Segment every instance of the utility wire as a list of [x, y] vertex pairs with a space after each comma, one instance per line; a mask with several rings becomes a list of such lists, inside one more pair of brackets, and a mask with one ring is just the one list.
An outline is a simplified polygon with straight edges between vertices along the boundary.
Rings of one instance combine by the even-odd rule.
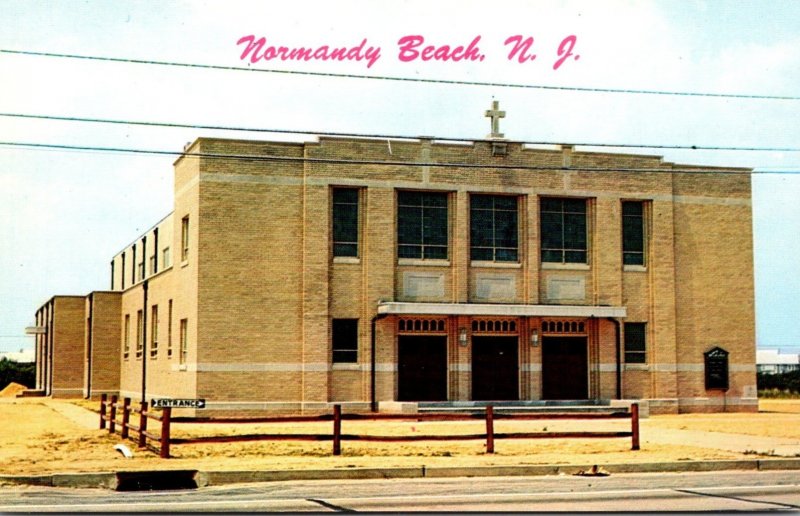
[[0, 146], [19, 147], [33, 149], [48, 149], [140, 154], [145, 155], [181, 156], [193, 158], [199, 157], [218, 160], [278, 162], [293, 162], [358, 165], [430, 167], [450, 168], [554, 171], [605, 172], [679, 173], [692, 174], [748, 175], [753, 174], [800, 174], [800, 170], [770, 171], [754, 171], [747, 169], [716, 167], [670, 168], [666, 169], [626, 167], [610, 167], [548, 166], [464, 163], [448, 162], [429, 162], [386, 160], [363, 160], [332, 158], [318, 158], [299, 156], [284, 156], [210, 153], [190, 153], [160, 150], [113, 147], [106, 147], [0, 141]]
[[[421, 138], [450, 142], [493, 141], [489, 139], [474, 139], [450, 137], [428, 136], [412, 136], [364, 133], [258, 128], [249, 127], [180, 123], [113, 119], [63, 116], [0, 112], [0, 117], [7, 117], [25, 119], [96, 123], [153, 127], [182, 128], [231, 131], [307, 135], [383, 139], [416, 140]], [[508, 143], [535, 145], [569, 145], [591, 147], [635, 148], [651, 149], [733, 151], [795, 152], [800, 152], [800, 147], [780, 147], [718, 146], [687, 145], [645, 144], [623, 144], [588, 142], [557, 143], [553, 142], [517, 140], [502, 140]]]
[[786, 100], [795, 101], [800, 100], [799, 96], [792, 96], [696, 92], [685, 92], [630, 89], [575, 87], [492, 82], [435, 79], [357, 74], [350, 74], [270, 69], [176, 62], [110, 57], [16, 50], [0, 49], [0, 53], [29, 56], [75, 59], [97, 61], [204, 69], [253, 72], [320, 77], [378, 80], [471, 86], [480, 86], [561, 91], [650, 95], [747, 99], [762, 100]]

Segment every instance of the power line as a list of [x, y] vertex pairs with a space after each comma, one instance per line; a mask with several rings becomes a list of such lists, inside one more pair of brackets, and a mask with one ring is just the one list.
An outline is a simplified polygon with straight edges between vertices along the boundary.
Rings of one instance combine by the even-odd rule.
[[448, 168], [521, 170], [548, 171], [615, 172], [670, 173], [736, 175], [765, 174], [800, 174], [800, 170], [768, 171], [756, 171], [741, 169], [710, 167], [677, 168], [663, 169], [627, 167], [572, 167], [521, 165], [461, 163], [451, 162], [429, 162], [386, 160], [364, 160], [333, 158], [317, 158], [302, 156], [284, 156], [210, 153], [188, 153], [174, 151], [113, 147], [106, 147], [0, 141], [0, 146], [19, 147], [33, 149], [46, 149], [69, 150], [150, 155], [198, 157], [220, 160], [277, 162], [293, 162], [358, 165], [431, 167]]
[[97, 61], [204, 69], [253, 72], [320, 77], [377, 80], [470, 86], [494, 87], [599, 93], [631, 94], [648, 95], [749, 99], [754, 100], [800, 100], [799, 96], [760, 95], [756, 94], [737, 94], [698, 92], [684, 92], [652, 90], [579, 87], [536, 85], [525, 84], [437, 79], [338, 73], [283, 70], [190, 63], [111, 57], [81, 55], [4, 49], [0, 49], [0, 53], [30, 56], [75, 59]]
[[[96, 123], [153, 127], [182, 128], [231, 131], [303, 135], [308, 135], [384, 139], [417, 140], [422, 138], [440, 141], [455, 142], [492, 141], [485, 139], [473, 139], [452, 137], [391, 135], [386, 134], [342, 132], [303, 130], [258, 128], [237, 126], [229, 126], [167, 122], [142, 121], [115, 119], [15, 113], [0, 112], [1, 117], [28, 119]], [[553, 145], [564, 144], [587, 147], [661, 149], [678, 150], [744, 151], [785, 152], [800, 152], [800, 147], [772, 147], [677, 145], [655, 144], [623, 144], [592, 142], [582, 142], [560, 143], [541, 141], [511, 140], [504, 140], [505, 142], [532, 145]]]

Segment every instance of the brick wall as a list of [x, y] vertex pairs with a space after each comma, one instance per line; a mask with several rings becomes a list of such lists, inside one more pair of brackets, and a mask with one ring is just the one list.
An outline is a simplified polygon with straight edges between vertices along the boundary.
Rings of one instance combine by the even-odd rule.
[[[175, 164], [175, 204], [173, 213], [159, 224], [159, 254], [169, 245], [173, 264], [149, 276], [145, 357], [136, 360], [136, 316], [144, 301], [142, 280], [130, 285], [131, 259], [117, 275], [128, 274], [115, 329], [109, 321], [108, 332], [117, 335], [121, 391], [135, 397], [141, 389], [142, 360], [147, 361], [148, 390], [153, 396], [204, 397], [234, 409], [317, 407], [329, 401], [370, 401], [370, 323], [381, 301], [407, 301], [626, 306], [626, 321], [647, 323], [647, 359], [645, 364], [622, 364], [622, 397], [656, 399], [654, 411], [753, 410], [755, 397], [753, 278], [750, 185], [747, 175], [671, 173], [674, 166], [658, 157], [530, 149], [509, 142], [507, 156], [492, 156], [490, 142], [460, 145], [415, 141], [392, 142], [326, 138], [307, 144], [198, 139]], [[434, 190], [449, 193], [449, 257], [438, 263], [396, 259], [396, 193], [398, 189]], [[517, 196], [519, 209], [519, 263], [470, 263], [469, 204], [473, 192]], [[540, 264], [539, 199], [550, 196], [586, 198], [589, 239], [588, 264]], [[592, 397], [616, 397], [617, 335], [613, 321], [589, 319], [589, 387]], [[335, 261], [331, 255], [331, 187], [359, 187], [359, 257]], [[647, 250], [645, 267], [622, 266], [621, 201], [644, 200]], [[377, 400], [396, 400], [396, 317], [377, 321]], [[471, 394], [471, 347], [456, 344], [458, 328], [470, 326], [468, 317], [449, 319], [449, 398], [468, 400]], [[540, 318], [520, 319], [520, 395], [527, 400], [541, 397], [541, 348], [529, 346], [529, 328], [539, 328]], [[331, 365], [331, 318], [358, 318], [358, 364]], [[730, 352], [731, 387], [726, 393], [704, 390], [702, 352], [719, 345]], [[399, 162], [452, 162], [481, 165], [552, 167], [548, 170], [326, 163], [296, 161], [302, 159], [389, 160]], [[408, 284], [413, 277], [442, 282], [440, 293], [415, 294]], [[150, 357], [152, 305], [158, 306], [158, 352]], [[131, 354], [126, 361], [121, 355], [125, 314], [131, 319]], [[180, 359], [180, 319], [188, 320], [188, 354], [184, 365]], [[182, 218], [189, 220], [189, 255], [182, 261]], [[638, 172], [596, 172], [573, 170], [582, 167], [641, 168]], [[262, 156], [254, 160], [198, 157], [194, 153]], [[480, 286], [487, 281], [507, 285], [488, 298]], [[171, 327], [173, 356], [167, 356], [166, 338]], [[147, 233], [149, 262], [155, 235]], [[171, 325], [167, 313], [170, 300], [173, 307]], [[568, 296], [558, 286], [571, 284]]]
[[53, 300], [53, 349], [52, 396], [62, 398], [81, 398], [83, 391], [83, 380], [85, 365], [85, 351], [84, 344], [86, 323], [84, 298], [76, 296], [56, 296]]
[[[628, 320], [647, 323], [648, 364], [625, 367], [622, 396], [668, 399], [677, 410], [679, 399], [714, 397], [699, 386], [702, 371], [689, 371], [702, 361], [704, 335], [723, 335], [735, 370], [732, 397], [748, 397], [752, 348], [752, 249], [750, 229], [749, 182], [736, 176], [661, 173], [673, 168], [656, 157], [572, 152], [568, 158], [573, 166], [651, 168], [654, 172], [607, 173], [361, 165], [341, 166], [319, 163], [200, 160], [199, 198], [201, 271], [199, 277], [200, 367], [211, 370], [198, 374], [201, 390], [237, 399], [320, 401], [369, 398], [369, 323], [379, 300], [475, 301], [478, 277], [497, 276], [513, 282], [514, 292], [506, 302], [627, 306]], [[491, 157], [487, 142], [468, 146], [392, 141], [391, 154], [385, 142], [321, 139], [319, 143], [306, 145], [200, 139], [195, 148], [210, 152], [406, 161], [454, 161], [477, 164], [561, 166], [566, 158], [561, 151], [524, 150], [511, 143], [506, 158]], [[450, 191], [450, 256], [446, 264], [432, 267], [419, 263], [397, 263], [395, 252], [395, 199], [397, 187]], [[528, 237], [518, 266], [469, 265], [469, 192], [512, 194], [519, 196], [521, 234]], [[586, 197], [589, 208], [590, 262], [587, 266], [550, 267], [539, 264], [539, 195]], [[347, 263], [331, 263], [329, 238], [330, 186], [362, 187], [360, 257]], [[620, 201], [630, 199], [647, 201], [648, 261], [646, 268], [626, 270], [622, 265]], [[360, 318], [360, 367], [330, 368], [330, 318]], [[612, 323], [597, 322], [593, 388], [596, 396], [613, 397], [616, 387], [616, 353]], [[386, 320], [379, 322], [379, 399], [394, 399], [395, 338]], [[441, 274], [444, 288], [440, 298], [415, 298], [404, 291], [408, 274]], [[742, 301], [726, 307], [726, 319], [739, 321], [734, 325], [718, 324], [713, 331], [698, 331], [694, 324], [716, 305], [696, 301], [720, 297]], [[584, 295], [573, 299], [550, 299], [548, 287], [554, 277], [583, 281]], [[225, 389], [243, 368], [269, 370], [274, 386], [244, 380], [241, 388]], [[451, 396], [469, 396], [467, 371], [451, 372]], [[526, 370], [523, 391], [534, 398], [538, 395], [536, 367]], [[710, 248], [724, 250], [696, 260], [697, 238], [705, 239]], [[468, 361], [469, 350], [453, 349], [451, 363]], [[697, 403], [688, 403], [680, 410], [693, 410]]]
[[84, 375], [84, 396], [98, 398], [102, 393], [113, 394], [118, 393], [120, 388], [120, 310], [121, 294], [116, 292], [92, 292], [85, 300], [87, 315], [91, 321], [90, 333], [86, 334], [86, 345], [90, 354], [89, 363]]

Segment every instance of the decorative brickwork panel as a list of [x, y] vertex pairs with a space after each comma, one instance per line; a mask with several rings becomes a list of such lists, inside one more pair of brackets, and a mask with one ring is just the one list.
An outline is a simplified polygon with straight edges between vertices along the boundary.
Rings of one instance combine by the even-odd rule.
[[446, 334], [447, 331], [446, 318], [416, 318], [400, 318], [398, 321], [398, 333], [403, 334]]
[[579, 320], [543, 320], [541, 324], [541, 330], [543, 334], [554, 335], [587, 335], [587, 330], [585, 321]]
[[518, 323], [516, 319], [502, 318], [474, 318], [472, 321], [472, 334], [487, 334], [518, 335]]

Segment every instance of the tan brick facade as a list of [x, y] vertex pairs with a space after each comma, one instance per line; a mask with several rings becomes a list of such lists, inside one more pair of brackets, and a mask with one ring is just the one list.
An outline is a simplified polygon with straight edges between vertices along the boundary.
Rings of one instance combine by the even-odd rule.
[[84, 353], [85, 315], [85, 301], [83, 297], [75, 296], [54, 296], [37, 311], [37, 326], [45, 328], [45, 332], [37, 336], [37, 383], [36, 388], [53, 397], [61, 398], [78, 397], [82, 394], [82, 384], [85, 365]]
[[[175, 211], [113, 259], [113, 290], [120, 294], [116, 325], [104, 322], [103, 342], [116, 339], [120, 393], [137, 398], [142, 395], [142, 371], [146, 368], [145, 397], [206, 398], [209, 414], [315, 410], [335, 401], [366, 409], [371, 402], [394, 401], [412, 391], [402, 378], [412, 378], [415, 345], [443, 357], [426, 381], [440, 384], [446, 401], [470, 400], [494, 392], [473, 378], [485, 378], [487, 363], [498, 365], [498, 390], [506, 377], [505, 399], [538, 400], [572, 392], [582, 399], [649, 399], [653, 412], [756, 410], [752, 228], [749, 170], [677, 166], [653, 156], [579, 152], [569, 148], [542, 150], [506, 141], [506, 155], [494, 155], [491, 140], [462, 145], [431, 142], [320, 138], [319, 142], [301, 144], [200, 138], [175, 163]], [[446, 258], [398, 258], [398, 194], [405, 191], [439, 192], [446, 198]], [[513, 259], [471, 260], [472, 205], [486, 193], [512, 200], [516, 245]], [[583, 262], [543, 261], [542, 200], [579, 199], [586, 238]], [[357, 255], [333, 256], [333, 193], [336, 188], [357, 189]], [[623, 265], [623, 201], [641, 205], [644, 247], [642, 265]], [[729, 390], [705, 390], [704, 352], [719, 346], [729, 353]], [[334, 319], [356, 320], [356, 361], [333, 362]], [[643, 323], [645, 343], [641, 363], [625, 362], [626, 323]], [[104, 390], [116, 380], [91, 376]], [[426, 329], [414, 329], [414, 320], [435, 320]], [[136, 356], [140, 317], [144, 344]], [[114, 358], [102, 358], [112, 368]]]
[[83, 391], [84, 397], [98, 398], [102, 394], [115, 394], [119, 391], [120, 375], [119, 337], [120, 333], [120, 307], [121, 295], [117, 292], [93, 292], [86, 297], [86, 308], [85, 315], [87, 323], [86, 327], [84, 347], [86, 358], [83, 383]]

